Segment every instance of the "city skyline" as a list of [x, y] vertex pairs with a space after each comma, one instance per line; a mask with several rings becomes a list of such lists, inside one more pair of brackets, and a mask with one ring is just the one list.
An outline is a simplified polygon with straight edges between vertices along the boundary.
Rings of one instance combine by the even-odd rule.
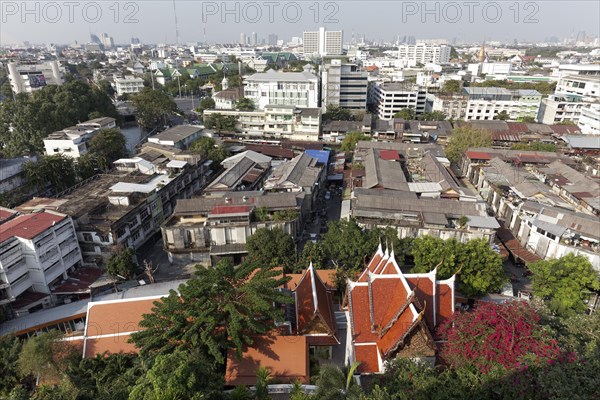
[[[143, 43], [174, 43], [179, 42], [238, 43], [241, 31], [250, 36], [255, 31], [259, 42], [273, 33], [286, 42], [292, 37], [302, 37], [302, 33], [323, 26], [330, 30], [343, 30], [345, 43], [365, 37], [370, 40], [393, 42], [397, 36], [412, 35], [419, 39], [455, 39], [466, 42], [497, 41], [508, 43], [515, 41], [539, 42], [550, 36], [575, 39], [584, 30], [588, 36], [600, 36], [596, 18], [600, 10], [600, 4], [592, 1], [574, 1], [569, 3], [569, 10], [578, 15], [578, 21], [571, 26], [564, 23], [563, 3], [549, 1], [541, 2], [405, 2], [375, 1], [367, 8], [355, 1], [327, 2], [207, 2], [195, 3], [179, 0], [173, 1], [108, 3], [83, 1], [67, 7], [65, 3], [15, 2], [2, 2], [0, 36], [0, 45], [16, 44], [24, 42], [69, 44], [74, 42], [87, 43], [91, 34], [99, 35], [107, 31], [114, 38], [115, 44], [129, 43], [131, 37], [140, 37]], [[368, 22], [378, 20], [376, 24]]]

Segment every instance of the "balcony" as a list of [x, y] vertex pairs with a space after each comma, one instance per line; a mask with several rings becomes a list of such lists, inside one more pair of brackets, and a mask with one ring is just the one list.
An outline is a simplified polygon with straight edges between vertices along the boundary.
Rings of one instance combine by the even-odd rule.
[[20, 245], [17, 245], [8, 251], [4, 252], [0, 258], [0, 265], [5, 267], [3, 268], [5, 268], [16, 260], [22, 255], [20, 247]]
[[32, 283], [28, 273], [26, 273], [21, 277], [11, 284], [11, 293], [13, 297], [17, 297], [18, 296], [24, 292], [32, 286]]
[[27, 271], [27, 266], [26, 262], [24, 258], [23, 257], [20, 261], [12, 265], [7, 269], [5, 269], [5, 271], [8, 281], [11, 282], [15, 280]]

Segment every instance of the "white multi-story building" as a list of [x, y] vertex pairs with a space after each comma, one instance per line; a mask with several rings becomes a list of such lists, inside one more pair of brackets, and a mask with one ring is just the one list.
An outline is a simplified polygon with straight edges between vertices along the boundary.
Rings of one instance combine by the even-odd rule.
[[119, 78], [115, 79], [115, 88], [117, 96], [120, 96], [124, 94], [132, 94], [139, 93], [144, 87], [144, 81], [142, 78], [130, 77], [126, 77], [124, 78]]
[[582, 108], [581, 109], [578, 124], [582, 134], [600, 135], [600, 103], [594, 103]]
[[371, 88], [370, 98], [370, 102], [379, 119], [388, 120], [394, 118], [394, 114], [406, 108], [411, 108], [415, 111], [415, 115], [420, 115], [426, 111], [427, 95], [426, 89], [417, 85], [406, 83], [374, 83]]
[[414, 66], [418, 64], [429, 64], [427, 63], [439, 64], [448, 63], [450, 58], [451, 47], [446, 45], [437, 45], [422, 43], [411, 45], [407, 44], [398, 46], [397, 50], [389, 50], [384, 53], [404, 62], [406, 66]]
[[[19, 304], [15, 308], [17, 313], [26, 312], [29, 308], [44, 306], [49, 304], [52, 287], [68, 277], [67, 273], [82, 263], [82, 257], [74, 227], [71, 218], [65, 215], [49, 211], [35, 213], [16, 216], [0, 225], [0, 305], [12, 303]], [[31, 293], [42, 294], [29, 296], [29, 301], [25, 301], [24, 297]], [[23, 302], [15, 303], [23, 297]]]
[[537, 120], [544, 124], [550, 125], [570, 121], [576, 123], [580, 120], [581, 109], [587, 106], [588, 104], [582, 101], [582, 97], [577, 95], [567, 94], [554, 94], [545, 99], [542, 99]]
[[560, 78], [573, 75], [596, 76], [600, 76], [600, 64], [561, 64], [552, 70], [552, 77]]
[[537, 118], [542, 97], [540, 93], [534, 90], [509, 90], [504, 88], [490, 87], [468, 87], [463, 89], [463, 93], [469, 98], [465, 120], [493, 120], [500, 113], [504, 111], [508, 114], [510, 121], [521, 121], [525, 118]]
[[47, 155], [62, 154], [73, 158], [77, 158], [88, 152], [88, 147], [87, 143], [100, 129], [116, 128], [116, 119], [109, 117], [103, 117], [80, 123], [73, 127], [66, 128], [60, 131], [55, 132], [49, 135], [44, 141], [45, 152]]
[[318, 77], [311, 73], [306, 71], [300, 72], [278, 72], [271, 69], [263, 73], [257, 73], [245, 78], [245, 97], [251, 99], [259, 110], [263, 109], [268, 105], [285, 105], [301, 107], [315, 108], [319, 106], [319, 82]]
[[341, 55], [343, 51], [343, 31], [326, 31], [324, 27], [320, 27], [318, 31], [307, 31], [303, 33], [303, 43], [304, 49], [303, 51], [305, 55], [317, 55], [321, 56], [334, 55]]
[[49, 62], [28, 64], [20, 63], [8, 63], [8, 73], [12, 91], [15, 93], [30, 93], [48, 85], [62, 85], [63, 81], [63, 75], [57, 61], [47, 61]]
[[298, 108], [294, 106], [278, 105], [268, 105], [263, 110], [253, 111], [225, 110], [204, 110], [204, 116], [219, 114], [226, 116], [233, 116], [237, 119], [236, 128], [242, 135], [251, 137], [256, 136], [280, 137], [292, 140], [313, 141], [319, 140], [321, 119], [321, 110], [318, 108]]
[[592, 99], [600, 99], [600, 76], [570, 75], [561, 78], [558, 82], [555, 93], [570, 94], [578, 95], [584, 97], [588, 97]]
[[356, 64], [345, 64], [336, 59], [323, 66], [321, 83], [322, 87], [322, 107], [325, 112], [328, 105], [358, 111], [366, 109], [368, 90], [368, 72], [361, 70]]
[[432, 107], [432, 111], [439, 111], [444, 113], [448, 119], [457, 120], [463, 120], [465, 117], [469, 99], [468, 96], [457, 94], [438, 94], [433, 97]]

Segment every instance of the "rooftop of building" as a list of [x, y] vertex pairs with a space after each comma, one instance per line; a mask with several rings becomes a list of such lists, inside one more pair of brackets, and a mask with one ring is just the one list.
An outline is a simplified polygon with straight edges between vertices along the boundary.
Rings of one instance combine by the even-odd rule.
[[203, 130], [203, 127], [199, 126], [187, 125], [177, 125], [151, 137], [151, 139], [157, 139], [161, 141], [172, 141], [176, 143], [180, 141], [184, 140], [193, 135]]
[[19, 215], [2, 224], [0, 228], [0, 243], [12, 237], [19, 237], [24, 239], [31, 240], [56, 224], [62, 221], [67, 217], [64, 215], [52, 212], [38, 212], [38, 213]]
[[275, 81], [284, 82], [318, 82], [318, 77], [311, 73], [306, 71], [300, 72], [285, 72], [272, 70], [268, 70], [268, 71], [260, 73], [256, 73], [244, 79], [247, 82], [277, 82]]

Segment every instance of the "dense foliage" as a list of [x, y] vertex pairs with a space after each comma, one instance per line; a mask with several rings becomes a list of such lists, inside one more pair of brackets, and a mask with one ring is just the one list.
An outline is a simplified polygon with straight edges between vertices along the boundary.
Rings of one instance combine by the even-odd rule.
[[108, 274], [115, 277], [120, 277], [125, 279], [129, 279], [134, 277], [137, 267], [133, 260], [134, 252], [133, 248], [124, 248], [118, 247], [108, 260], [106, 267]]
[[248, 253], [248, 259], [259, 265], [267, 267], [283, 267], [287, 269], [292, 269], [296, 260], [295, 253], [295, 245], [290, 235], [286, 234], [281, 228], [260, 228], [255, 231], [253, 235], [248, 238], [246, 246]]
[[189, 150], [194, 153], [200, 155], [204, 159], [212, 161], [212, 166], [213, 170], [217, 170], [221, 168], [221, 162], [225, 159], [231, 155], [227, 148], [223, 145], [218, 145], [216, 141], [212, 138], [208, 137], [202, 137], [191, 144]]
[[161, 91], [148, 88], [145, 88], [131, 98], [136, 110], [136, 117], [138, 124], [148, 130], [154, 129], [161, 125], [166, 125], [168, 116], [177, 111], [177, 106], [173, 99], [167, 94]]
[[414, 266], [411, 272], [426, 273], [437, 267], [437, 273], [438, 279], [446, 279], [457, 273], [461, 284], [458, 291], [469, 296], [480, 296], [490, 293], [499, 291], [507, 281], [502, 265], [502, 258], [492, 250], [488, 242], [484, 239], [477, 239], [464, 243], [458, 242], [454, 239], [445, 240], [428, 236], [417, 238], [412, 241], [410, 252], [414, 260]]
[[344, 136], [341, 146], [341, 151], [353, 151], [359, 141], [367, 141], [371, 139], [370, 137], [360, 132], [350, 132]]
[[0, 103], [0, 147], [3, 157], [16, 157], [29, 153], [41, 153], [43, 149], [43, 140], [48, 134], [100, 116], [118, 118], [117, 112], [109, 96], [99, 88], [92, 87], [80, 81], [73, 80], [60, 86], [49, 85], [31, 94], [22, 93], [15, 96], [15, 100], [8, 100]]
[[464, 152], [470, 147], [491, 147], [492, 143], [492, 137], [491, 132], [484, 130], [483, 130], [465, 126], [453, 129], [450, 139], [445, 151], [447, 156], [452, 162], [457, 163], [461, 158]]
[[548, 307], [554, 312], [564, 315], [585, 311], [586, 307], [584, 301], [589, 295], [590, 291], [600, 289], [600, 281], [598, 275], [587, 258], [583, 256], [570, 253], [558, 259], [542, 260], [528, 266], [533, 273], [533, 291], [536, 296], [547, 300]]
[[530, 143], [519, 143], [512, 146], [511, 145], [511, 149], [516, 150], [536, 151], [555, 152], [557, 151], [557, 145], [553, 143], [532, 142]]
[[213, 129], [219, 132], [225, 131], [228, 132], [234, 132], [236, 128], [237, 120], [235, 116], [229, 115], [226, 116], [219, 113], [204, 115], [203, 118], [203, 122], [204, 126], [208, 129]]

